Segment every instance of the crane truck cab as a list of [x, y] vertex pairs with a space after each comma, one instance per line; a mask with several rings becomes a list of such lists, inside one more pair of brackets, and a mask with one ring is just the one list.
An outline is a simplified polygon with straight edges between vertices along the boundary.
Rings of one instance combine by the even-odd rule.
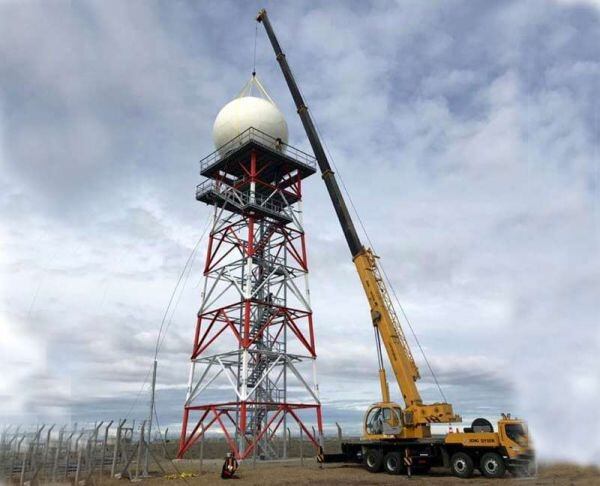
[[534, 455], [528, 435], [526, 423], [522, 420], [503, 414], [502, 419], [497, 422], [497, 431], [494, 431], [492, 425], [485, 419], [476, 419], [470, 428], [466, 428], [461, 432], [451, 432], [446, 435], [444, 441], [444, 447], [449, 458], [449, 465], [452, 471], [456, 476], [466, 478], [471, 476], [476, 468], [485, 476], [491, 478], [502, 477], [507, 470], [516, 475], [531, 475], [534, 464]]

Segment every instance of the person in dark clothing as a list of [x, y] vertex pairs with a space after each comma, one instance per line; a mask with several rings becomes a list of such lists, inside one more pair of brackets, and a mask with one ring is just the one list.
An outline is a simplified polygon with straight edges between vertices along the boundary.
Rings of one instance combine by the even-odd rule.
[[232, 453], [227, 453], [222, 469], [221, 474], [221, 479], [230, 479], [234, 478], [235, 473], [238, 467], [238, 461], [233, 457]]

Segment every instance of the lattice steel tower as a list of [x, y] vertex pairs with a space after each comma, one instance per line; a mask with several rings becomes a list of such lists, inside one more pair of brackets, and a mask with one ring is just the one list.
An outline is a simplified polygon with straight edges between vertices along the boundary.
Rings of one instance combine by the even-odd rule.
[[[281, 115], [279, 128], [273, 124], [273, 113], [261, 101], [271, 104], [279, 112], [258, 81], [254, 77], [251, 81], [265, 95], [262, 99], [249, 95], [249, 88], [223, 109], [215, 124], [215, 143], [223, 133], [237, 135], [200, 162], [200, 174], [208, 179], [197, 187], [196, 199], [215, 207], [204, 269], [204, 285], [194, 338], [189, 383], [184, 409], [178, 457], [182, 457], [196, 441], [214, 425], [224, 436], [236, 457], [242, 459], [254, 454], [266, 459], [286, 457], [285, 429], [295, 421], [308, 439], [318, 448], [322, 440], [321, 411], [316, 378], [316, 349], [308, 287], [308, 265], [301, 209], [302, 180], [315, 172], [314, 157], [287, 145], [287, 127]], [[217, 133], [219, 122], [224, 128]]]

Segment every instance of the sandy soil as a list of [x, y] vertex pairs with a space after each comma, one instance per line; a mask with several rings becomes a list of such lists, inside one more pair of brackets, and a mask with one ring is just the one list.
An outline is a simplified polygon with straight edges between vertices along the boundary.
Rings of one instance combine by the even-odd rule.
[[[391, 476], [383, 473], [371, 474], [359, 466], [349, 465], [328, 464], [321, 469], [313, 459], [306, 459], [302, 467], [298, 459], [266, 463], [257, 462], [255, 467], [251, 460], [242, 464], [237, 475], [239, 479], [232, 484], [255, 485], [387, 485], [406, 481], [412, 484], [468, 485], [488, 483], [498, 481], [485, 479], [480, 476], [476, 476], [469, 480], [461, 480], [453, 477], [444, 471], [433, 470], [428, 476], [413, 476], [410, 480], [403, 476]], [[507, 475], [501, 484], [560, 485], [600, 485], [600, 469], [591, 467], [583, 467], [565, 464], [540, 465], [538, 477], [534, 478], [515, 479]], [[175, 485], [211, 485], [223, 482], [219, 476], [222, 460], [204, 460], [201, 474], [199, 460], [184, 460], [174, 463], [178, 470], [195, 476], [181, 479], [168, 479], [161, 474], [143, 481], [150, 486]], [[125, 483], [117, 480], [105, 480], [102, 484], [116, 485]], [[169, 464], [163, 464], [171, 475], [177, 471]]]

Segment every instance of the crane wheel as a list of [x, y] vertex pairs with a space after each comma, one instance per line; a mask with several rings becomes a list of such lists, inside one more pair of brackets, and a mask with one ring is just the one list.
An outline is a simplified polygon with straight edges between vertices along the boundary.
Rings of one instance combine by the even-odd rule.
[[474, 464], [472, 458], [467, 454], [463, 452], [458, 452], [453, 454], [450, 460], [451, 469], [453, 474], [458, 477], [463, 478], [468, 478], [472, 476], [474, 468]]
[[389, 474], [396, 475], [402, 474], [404, 472], [403, 457], [399, 452], [389, 452], [384, 456], [383, 465], [385, 472]]
[[492, 452], [484, 454], [481, 458], [480, 465], [479, 469], [484, 476], [488, 478], [500, 478], [505, 475], [506, 469], [504, 462], [502, 458], [499, 454]]
[[364, 465], [366, 469], [370, 472], [375, 473], [381, 471], [383, 464], [383, 453], [381, 450], [372, 448], [367, 450], [364, 455]]

